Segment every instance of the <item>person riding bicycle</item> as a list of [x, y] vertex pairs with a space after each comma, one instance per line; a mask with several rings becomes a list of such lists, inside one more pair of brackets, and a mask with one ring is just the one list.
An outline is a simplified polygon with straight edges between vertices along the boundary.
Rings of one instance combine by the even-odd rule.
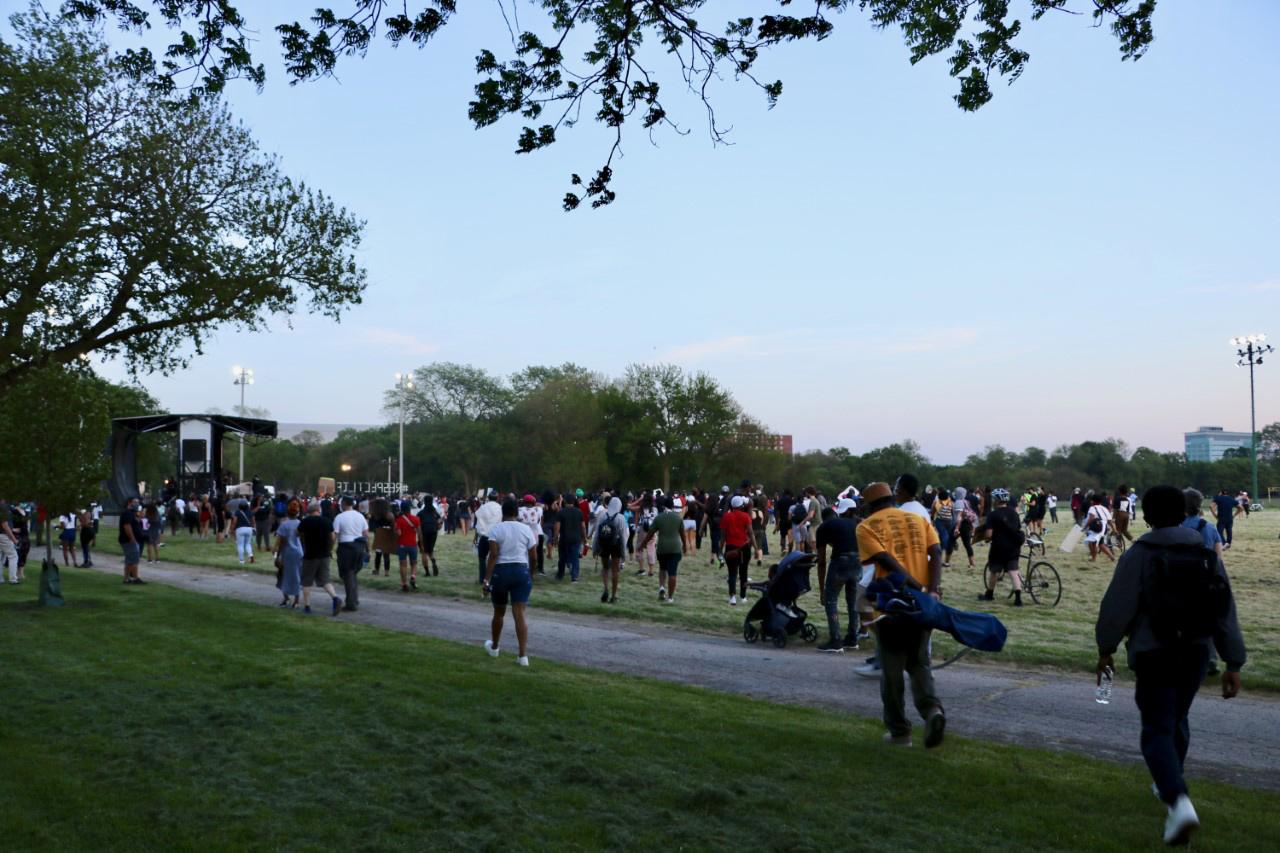
[[1001, 573], [1008, 573], [1013, 583], [1015, 607], [1022, 607], [1022, 580], [1019, 568], [1022, 547], [1026, 539], [1017, 511], [1009, 505], [1010, 495], [1007, 489], [995, 488], [989, 493], [994, 507], [985, 520], [974, 532], [975, 541], [981, 541], [989, 538], [991, 543], [986, 570], [986, 589], [978, 600], [993, 601], [995, 587]]

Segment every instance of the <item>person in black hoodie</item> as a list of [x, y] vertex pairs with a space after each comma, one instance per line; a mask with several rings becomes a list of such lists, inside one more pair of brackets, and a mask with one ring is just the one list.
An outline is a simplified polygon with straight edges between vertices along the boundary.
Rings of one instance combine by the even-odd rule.
[[1154, 781], [1153, 790], [1168, 809], [1164, 833], [1165, 844], [1185, 844], [1199, 823], [1182, 771], [1189, 744], [1189, 709], [1206, 674], [1210, 644], [1216, 647], [1227, 668], [1222, 677], [1222, 698], [1233, 699], [1240, 691], [1240, 672], [1247, 656], [1225, 567], [1214, 551], [1204, 548], [1200, 531], [1181, 526], [1185, 518], [1185, 495], [1173, 485], [1149, 488], [1142, 498], [1143, 519], [1153, 528], [1121, 556], [1100, 606], [1095, 632], [1098, 649], [1097, 679], [1114, 667], [1113, 656], [1122, 640], [1126, 641], [1128, 664], [1136, 677], [1134, 696], [1142, 721], [1141, 750]]

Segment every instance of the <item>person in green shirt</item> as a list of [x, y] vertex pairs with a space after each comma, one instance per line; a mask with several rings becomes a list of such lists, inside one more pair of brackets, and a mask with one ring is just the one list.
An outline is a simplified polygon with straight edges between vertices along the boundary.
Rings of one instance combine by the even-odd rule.
[[686, 544], [683, 535], [683, 520], [681, 514], [675, 510], [673, 498], [664, 495], [661, 499], [662, 511], [651, 523], [641, 542], [636, 546], [637, 552], [645, 547], [651, 538], [657, 537], [656, 554], [659, 566], [659, 600], [673, 605], [677, 581], [677, 570], [682, 557], [686, 552]]

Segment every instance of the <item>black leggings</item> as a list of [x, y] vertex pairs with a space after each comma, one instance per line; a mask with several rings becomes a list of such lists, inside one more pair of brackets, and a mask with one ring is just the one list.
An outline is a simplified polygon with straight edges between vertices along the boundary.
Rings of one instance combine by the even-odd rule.
[[[974, 553], [972, 545], [972, 541], [973, 527], [972, 523], [966, 520], [961, 522], [959, 529], [959, 537], [963, 545], [969, 559], [972, 560]], [[954, 552], [954, 539], [951, 547]]]
[[[749, 544], [738, 548], [726, 547], [724, 554], [727, 572], [728, 589], [731, 596], [737, 594], [746, 595], [751, 550]], [[738, 583], [735, 587], [735, 578]]]
[[388, 573], [391, 567], [392, 554], [388, 552], [377, 551], [375, 554], [375, 571], [379, 570], [384, 564]]

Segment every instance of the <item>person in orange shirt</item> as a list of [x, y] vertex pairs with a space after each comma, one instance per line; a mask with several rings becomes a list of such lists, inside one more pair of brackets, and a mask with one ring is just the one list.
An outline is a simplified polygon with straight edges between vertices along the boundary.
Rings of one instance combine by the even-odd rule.
[[[942, 547], [933, 525], [919, 515], [895, 508], [892, 488], [886, 483], [872, 483], [863, 493], [867, 517], [856, 529], [861, 563], [876, 565], [875, 577], [905, 576], [905, 584], [940, 598]], [[943, 708], [935, 693], [929, 658], [929, 643], [931, 631], [901, 617], [885, 617], [876, 621], [878, 656], [881, 669], [881, 693], [887, 743], [911, 746], [911, 726], [906, 717], [904, 697], [905, 687], [904, 674], [910, 677], [914, 702], [925, 723], [927, 749], [941, 744], [945, 727]]]

